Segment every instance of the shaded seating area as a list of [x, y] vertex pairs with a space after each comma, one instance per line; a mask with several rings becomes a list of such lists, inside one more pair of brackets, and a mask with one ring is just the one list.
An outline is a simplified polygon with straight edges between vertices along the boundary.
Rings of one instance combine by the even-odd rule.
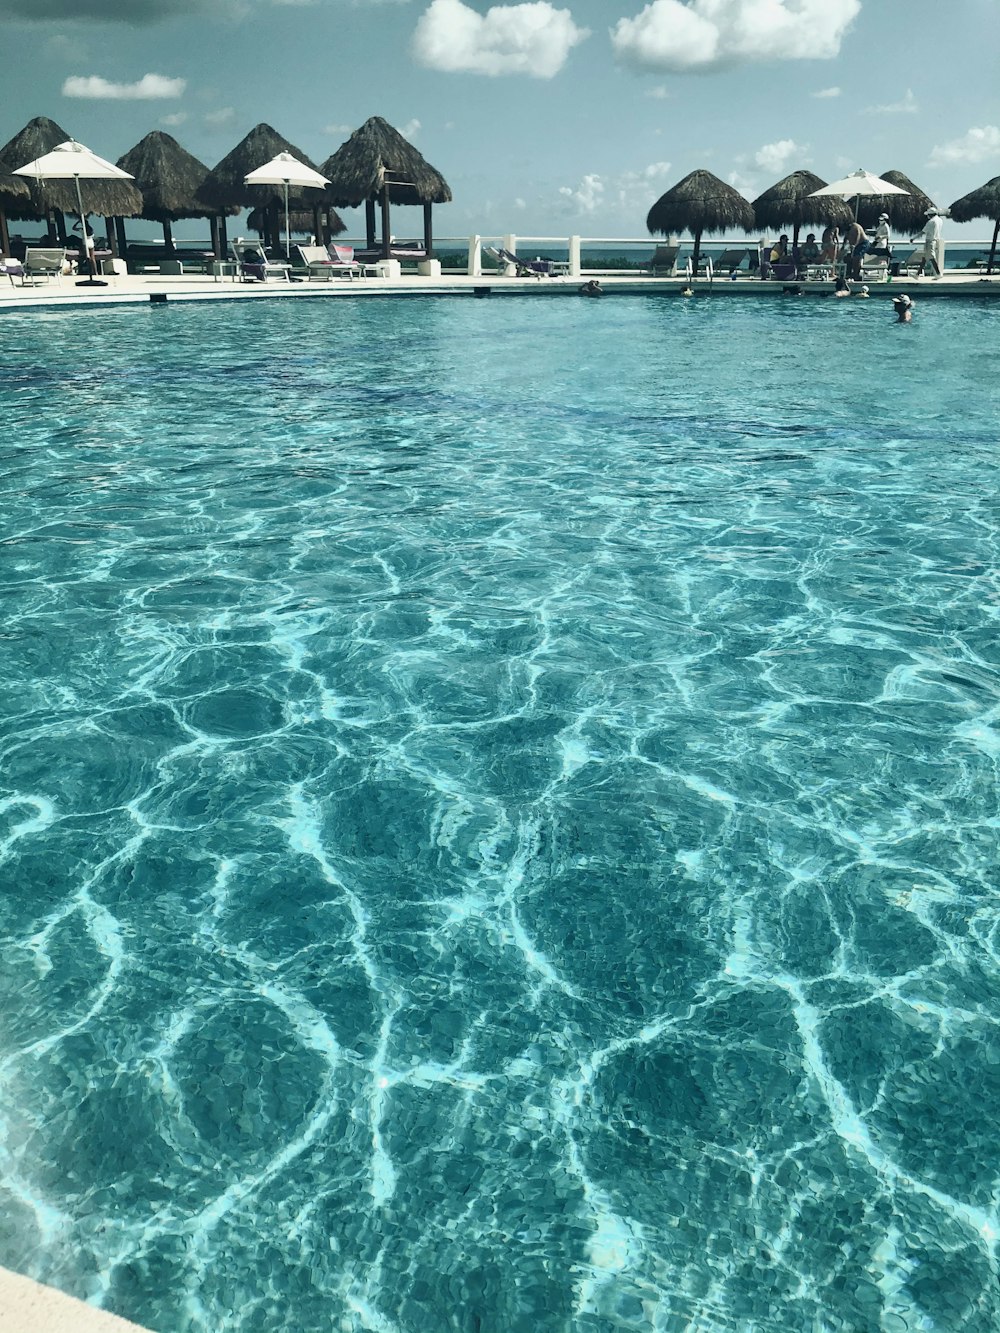
[[[429, 263], [433, 260], [432, 205], [451, 202], [452, 194], [445, 180], [397, 130], [381, 117], [372, 116], [321, 166], [321, 172], [330, 182], [327, 191], [336, 207], [365, 207], [366, 247], [355, 254], [360, 262], [379, 260], [385, 261]], [[390, 225], [390, 205], [420, 206], [423, 211], [423, 241], [418, 244], [397, 244], [392, 235]], [[376, 239], [376, 209], [381, 213], [381, 237]]]

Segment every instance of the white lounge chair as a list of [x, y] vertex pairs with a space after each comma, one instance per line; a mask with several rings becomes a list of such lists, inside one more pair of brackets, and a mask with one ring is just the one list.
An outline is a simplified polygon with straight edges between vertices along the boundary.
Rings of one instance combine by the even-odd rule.
[[349, 266], [357, 270], [361, 276], [381, 276], [381, 272], [376, 261], [358, 256], [354, 246], [330, 242], [328, 250], [329, 257], [335, 268]]
[[231, 247], [236, 269], [237, 281], [265, 281], [270, 277], [279, 277], [286, 281], [290, 281], [291, 265], [284, 261], [272, 261], [268, 259], [262, 246], [258, 243], [249, 242], [242, 238], [236, 238]]
[[46, 282], [53, 274], [60, 281], [66, 262], [66, 249], [62, 248], [27, 247], [23, 264], [22, 285], [34, 285], [43, 278]]

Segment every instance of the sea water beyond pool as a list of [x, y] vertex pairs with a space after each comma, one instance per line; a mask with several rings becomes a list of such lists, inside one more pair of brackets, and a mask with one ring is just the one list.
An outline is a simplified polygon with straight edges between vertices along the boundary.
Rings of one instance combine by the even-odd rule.
[[975, 302], [919, 302], [912, 326], [895, 325], [889, 302], [638, 298], [474, 301], [470, 299], [265, 302], [4, 316], [0, 379], [3, 627], [0, 636], [0, 989], [0, 1261], [166, 1333], [594, 1333], [651, 1329], [671, 1333], [993, 1333], [1000, 1322], [997, 1276], [1000, 1023], [997, 858], [1000, 723], [997, 313]]

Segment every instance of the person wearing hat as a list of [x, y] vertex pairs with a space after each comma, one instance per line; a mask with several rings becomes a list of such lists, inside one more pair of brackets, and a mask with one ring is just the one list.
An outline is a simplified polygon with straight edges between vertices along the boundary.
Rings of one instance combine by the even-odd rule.
[[871, 253], [878, 256], [884, 256], [887, 260], [891, 259], [889, 233], [889, 215], [883, 212], [879, 217], [871, 242]]
[[924, 212], [927, 219], [923, 232], [919, 235], [911, 238], [911, 243], [923, 239], [923, 255], [920, 263], [919, 272], [921, 276], [925, 273], [928, 263], [932, 264], [935, 276], [940, 277], [941, 271], [938, 254], [943, 227], [941, 213], [936, 207], [931, 206]]
[[901, 294], [893, 298], [892, 302], [897, 316], [897, 322], [911, 322], [914, 304], [907, 294]]

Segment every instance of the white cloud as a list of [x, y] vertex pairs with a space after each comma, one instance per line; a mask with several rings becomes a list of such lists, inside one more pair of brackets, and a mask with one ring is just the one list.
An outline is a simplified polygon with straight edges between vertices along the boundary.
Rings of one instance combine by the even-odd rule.
[[204, 120], [207, 125], [214, 126], [224, 126], [231, 122], [235, 117], [235, 109], [229, 106], [204, 114]]
[[188, 118], [188, 113], [184, 112], [177, 112], [165, 116], [161, 118], [161, 124], [170, 127], [181, 126]]
[[658, 161], [638, 170], [625, 172], [613, 177], [605, 178], [595, 173], [586, 174], [577, 187], [563, 186], [559, 188], [562, 211], [567, 214], [591, 216], [599, 212], [619, 214], [627, 218], [644, 217], [650, 206], [664, 191], [671, 168], [670, 162]]
[[667, 100], [673, 95], [669, 89], [664, 85], [658, 85], [647, 90], [645, 96], [654, 100]]
[[919, 108], [912, 89], [907, 89], [904, 97], [895, 103], [877, 105], [867, 108], [868, 113], [887, 114], [916, 114]]
[[970, 128], [963, 137], [933, 147], [930, 157], [930, 165], [940, 165], [958, 162], [977, 163], [1000, 156], [1000, 127], [989, 125]]
[[572, 48], [589, 36], [589, 31], [576, 26], [569, 11], [556, 9], [545, 0], [506, 6], [493, 6], [482, 16], [459, 0], [433, 0], [418, 22], [413, 39], [413, 53], [418, 62], [430, 68], [451, 72], [463, 71], [488, 75], [525, 74], [540, 78], [551, 78], [562, 68]]
[[70, 98], [110, 100], [148, 100], [181, 97], [186, 87], [186, 80], [148, 73], [135, 83], [113, 83], [99, 76], [70, 76], [64, 82], [62, 89], [63, 96]]
[[526, 201], [521, 197], [516, 197], [514, 200], [514, 207], [519, 211], [524, 211], [527, 207]]
[[819, 99], [831, 99], [841, 96], [841, 89], [838, 85], [818, 90], [812, 94], [812, 97]]
[[559, 193], [569, 207], [569, 211], [579, 214], [592, 214], [600, 208], [604, 201], [605, 186], [600, 176], [596, 174], [587, 174], [576, 189], [565, 186], [559, 188]]
[[419, 119], [415, 118], [411, 118], [408, 122], [399, 129], [399, 133], [407, 140], [412, 140], [419, 132], [421, 128], [421, 123]]
[[345, 124], [332, 123], [323, 127], [322, 133], [328, 135], [345, 137], [349, 135], [355, 127]]
[[745, 61], [830, 58], [837, 56], [843, 36], [860, 9], [860, 0], [653, 0], [634, 19], [621, 18], [611, 32], [612, 44], [620, 61], [640, 69], [663, 71], [707, 70]]
[[768, 172], [776, 175], [785, 172], [793, 160], [805, 161], [807, 149], [791, 139], [784, 139], [762, 146], [756, 153], [754, 159], [758, 166]]

